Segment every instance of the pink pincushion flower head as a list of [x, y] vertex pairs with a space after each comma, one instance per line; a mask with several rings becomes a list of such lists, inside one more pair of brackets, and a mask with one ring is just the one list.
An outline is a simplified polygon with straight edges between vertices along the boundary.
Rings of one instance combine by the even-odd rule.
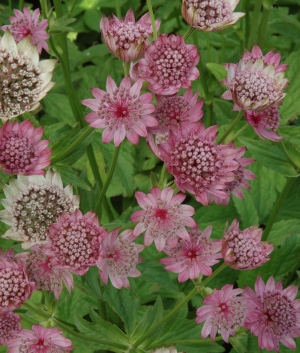
[[222, 82], [228, 87], [228, 91], [223, 94], [222, 98], [234, 101], [234, 110], [252, 110], [259, 111], [264, 110], [282, 100], [286, 94], [283, 92], [285, 87], [288, 85], [288, 80], [284, 78], [284, 73], [286, 66], [279, 65], [280, 53], [278, 57], [273, 52], [269, 52], [264, 58], [259, 47], [255, 46], [252, 51], [252, 53], [246, 52], [238, 64], [226, 64], [225, 67], [228, 72], [227, 78]]
[[175, 182], [181, 192], [185, 190], [195, 195], [196, 200], [206, 206], [212, 201], [208, 195], [212, 194], [223, 199], [227, 199], [227, 193], [225, 190], [227, 182], [235, 181], [236, 177], [233, 171], [237, 169], [240, 165], [234, 160], [240, 152], [236, 150], [230, 145], [223, 144], [217, 145], [215, 144], [217, 136], [217, 126], [213, 126], [205, 130], [204, 125], [199, 123], [196, 129], [189, 131], [181, 132], [177, 135], [170, 135], [168, 142], [159, 145], [159, 150], [168, 170], [175, 178]]
[[[144, 54], [145, 49], [149, 46], [148, 39], [153, 33], [150, 16], [148, 12], [139, 19], [136, 23], [132, 9], [129, 9], [124, 20], [116, 17], [110, 18], [103, 15], [100, 22], [100, 28], [105, 42], [109, 50], [117, 57], [124, 62], [131, 62], [140, 59]], [[160, 26], [160, 21], [159, 19], [155, 21], [156, 30], [158, 30]]]
[[218, 259], [222, 257], [220, 253], [222, 243], [220, 240], [214, 241], [210, 239], [212, 228], [211, 226], [202, 231], [202, 232], [197, 228], [189, 230], [190, 240], [180, 239], [175, 247], [165, 246], [163, 250], [169, 257], [159, 260], [162, 264], [166, 265], [165, 269], [172, 272], [179, 273], [178, 280], [179, 282], [183, 282], [189, 279], [194, 279], [199, 277], [200, 273], [206, 276], [210, 276], [212, 273], [211, 265], [212, 266], [220, 261]]
[[69, 352], [73, 350], [72, 343], [70, 340], [62, 336], [62, 332], [55, 328], [45, 328], [39, 324], [37, 325], [33, 325], [31, 330], [24, 329], [19, 332], [13, 339], [9, 340], [7, 344], [8, 348], [8, 353], [17, 353], [21, 352], [28, 353], [64, 353]]
[[106, 285], [108, 282], [108, 277], [109, 277], [113, 286], [119, 289], [123, 287], [129, 288], [130, 284], [127, 277], [137, 277], [141, 275], [141, 271], [137, 270], [136, 265], [142, 262], [142, 259], [137, 255], [144, 249], [143, 245], [133, 243], [137, 236], [134, 235], [132, 230], [126, 230], [118, 235], [119, 229], [118, 227], [105, 236], [101, 246], [100, 256], [97, 265], [101, 279]]
[[48, 20], [45, 19], [39, 22], [40, 11], [41, 10], [37, 9], [31, 14], [28, 8], [24, 6], [23, 13], [16, 9], [14, 9], [15, 17], [10, 15], [9, 19], [11, 24], [0, 27], [4, 31], [9, 29], [17, 43], [29, 35], [31, 36], [31, 41], [32, 45], [36, 46], [40, 55], [43, 49], [49, 51], [48, 45], [46, 41], [49, 37], [49, 36], [45, 30], [48, 25]]
[[158, 187], [153, 187], [148, 195], [138, 191], [135, 194], [137, 201], [142, 209], [133, 213], [130, 219], [133, 222], [139, 222], [134, 229], [134, 235], [137, 236], [146, 231], [144, 240], [145, 246], [149, 246], [154, 241], [158, 251], [162, 251], [167, 241], [170, 246], [176, 246], [179, 237], [190, 241], [189, 235], [185, 227], [196, 227], [197, 224], [191, 217], [195, 212], [194, 208], [188, 205], [181, 205], [186, 196], [182, 194], [178, 194], [174, 195], [174, 190], [170, 187], [162, 190]]
[[222, 253], [225, 263], [232, 268], [240, 270], [249, 270], [260, 266], [271, 259], [268, 256], [272, 251], [274, 247], [272, 244], [265, 242], [261, 242], [262, 229], [255, 226], [250, 227], [242, 231], [239, 228], [239, 222], [235, 219], [224, 236], [222, 244]]
[[10, 311], [2, 312], [0, 310], [0, 345], [4, 345], [5, 344], [19, 332], [23, 329], [22, 328], [20, 324], [21, 318], [20, 316]]
[[26, 120], [19, 124], [18, 122], [9, 123], [8, 120], [0, 129], [0, 167], [5, 173], [12, 174], [37, 175], [42, 175], [46, 173], [42, 170], [49, 165], [50, 161], [49, 157], [52, 151], [47, 148], [49, 141], [47, 140], [40, 140], [44, 129], [41, 127], [35, 129], [33, 125], [30, 121]]
[[133, 71], [134, 74], [150, 83], [147, 88], [156, 94], [163, 95], [171, 95], [177, 93], [180, 88], [188, 88], [191, 86], [191, 82], [200, 76], [199, 70], [195, 67], [199, 63], [200, 56], [195, 45], [187, 44], [181, 36], [172, 34], [169, 36], [162, 34], [154, 41], [151, 44], [145, 52], [145, 58], [142, 59], [134, 66]]
[[124, 77], [118, 89], [112, 78], [108, 75], [106, 86], [107, 92], [97, 88], [91, 90], [95, 99], [86, 99], [81, 102], [94, 111], [85, 116], [85, 120], [89, 122], [91, 127], [98, 128], [104, 128], [102, 139], [103, 143], [107, 143], [114, 139], [114, 145], [118, 146], [127, 137], [131, 143], [136, 144], [139, 142], [139, 136], [147, 137], [147, 127], [153, 127], [159, 124], [150, 114], [156, 109], [151, 103], [153, 94], [147, 93], [140, 95], [142, 84], [142, 80], [138, 80], [132, 87], [130, 77]]
[[202, 339], [210, 335], [210, 337], [214, 342], [217, 332], [219, 332], [226, 343], [228, 341], [230, 335], [234, 336], [237, 329], [243, 325], [246, 315], [246, 299], [238, 296], [239, 294], [243, 293], [243, 289], [233, 289], [233, 285], [227, 284], [220, 290], [215, 289], [212, 294], [206, 296], [203, 301], [204, 306], [200, 307], [197, 311], [196, 324], [206, 321], [202, 329]]
[[236, 12], [236, 13], [233, 12], [240, 0], [182, 0], [182, 9], [181, 7], [182, 14], [186, 22], [191, 26], [199, 30], [206, 31], [216, 31], [224, 29], [229, 27], [235, 24], [241, 17], [245, 16], [245, 13]]
[[255, 285], [255, 291], [248, 287], [245, 287], [243, 296], [247, 301], [247, 314], [244, 327], [250, 330], [254, 335], [258, 337], [258, 344], [261, 349], [265, 348], [270, 351], [274, 351], [279, 352], [279, 342], [291, 349], [296, 349], [296, 345], [293, 338], [300, 337], [300, 299], [294, 300], [297, 294], [298, 288], [293, 285], [283, 289], [282, 282], [275, 283], [274, 278], [270, 277], [266, 284], [258, 275]]

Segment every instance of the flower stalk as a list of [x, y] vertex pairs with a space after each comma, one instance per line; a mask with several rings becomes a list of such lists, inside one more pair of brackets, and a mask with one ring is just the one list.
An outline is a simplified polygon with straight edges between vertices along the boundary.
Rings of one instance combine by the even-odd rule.
[[241, 110], [231, 124], [227, 130], [219, 140], [218, 138], [218, 143], [220, 144], [225, 141], [228, 135], [232, 132], [236, 125], [237, 125], [244, 114], [244, 110]]
[[157, 32], [155, 24], [155, 20], [154, 16], [153, 11], [151, 0], [147, 0], [147, 5], [149, 10], [151, 21], [153, 32], [153, 39], [156, 40], [157, 38]]

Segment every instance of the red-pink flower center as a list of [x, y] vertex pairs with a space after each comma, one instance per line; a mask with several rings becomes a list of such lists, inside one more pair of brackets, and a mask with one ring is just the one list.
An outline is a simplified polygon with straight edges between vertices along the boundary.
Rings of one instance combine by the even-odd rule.
[[183, 256], [187, 258], [193, 259], [197, 259], [197, 255], [198, 257], [201, 253], [201, 247], [199, 246], [194, 246], [190, 247], [185, 247], [183, 250]]
[[111, 248], [113, 249], [109, 249], [109, 250], [106, 254], [106, 258], [111, 259], [115, 260], [113, 261], [118, 261], [120, 259], [121, 255], [117, 248]]
[[280, 113], [278, 108], [277, 105], [268, 108], [264, 110], [259, 112], [253, 111], [248, 111], [246, 114], [246, 120], [253, 126], [257, 128], [260, 126], [270, 129], [275, 132], [279, 126], [280, 117]]
[[157, 208], [155, 211], [154, 216], [156, 218], [160, 220], [164, 220], [163, 221], [167, 219], [168, 214], [168, 210], [166, 209]]
[[181, 123], [184, 119], [184, 115], [187, 109], [189, 103], [182, 97], [172, 97], [165, 99], [162, 103], [157, 106], [155, 113], [155, 118], [158, 120], [160, 128], [169, 127], [175, 126]]
[[121, 118], [125, 118], [129, 116], [129, 111], [128, 106], [127, 106], [124, 104], [121, 103], [119, 104], [115, 107], [115, 113], [114, 113], [116, 118], [118, 119]]
[[20, 32], [20, 33], [23, 37], [24, 38], [27, 36], [32, 34], [31, 30], [29, 30], [31, 29], [27, 27], [23, 27]]

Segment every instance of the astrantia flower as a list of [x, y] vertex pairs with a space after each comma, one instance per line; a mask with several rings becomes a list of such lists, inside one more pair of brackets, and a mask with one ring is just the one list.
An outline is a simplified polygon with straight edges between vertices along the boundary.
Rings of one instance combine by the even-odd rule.
[[161, 157], [165, 162], [168, 170], [175, 178], [175, 183], [181, 191], [186, 190], [195, 195], [196, 200], [207, 206], [210, 201], [209, 194], [215, 195], [223, 199], [227, 199], [226, 183], [236, 180], [235, 174], [232, 171], [236, 170], [240, 165], [234, 160], [237, 156], [239, 152], [232, 148], [232, 145], [224, 145], [226, 144], [216, 145], [215, 143], [217, 136], [217, 126], [213, 126], [207, 129], [200, 123], [197, 128], [190, 131], [182, 132], [177, 135], [170, 135], [168, 142], [159, 145]]
[[32, 326], [32, 330], [28, 330], [24, 329], [19, 332], [16, 337], [10, 340], [7, 344], [9, 349], [7, 353], [16, 353], [20, 352], [29, 353], [64, 353], [72, 351], [72, 342], [68, 339], [62, 336], [62, 332], [55, 328], [45, 328], [39, 324]]
[[150, 83], [147, 88], [156, 94], [163, 95], [171, 95], [177, 93], [180, 88], [187, 88], [191, 86], [191, 82], [199, 77], [199, 71], [196, 67], [199, 61], [200, 56], [195, 45], [186, 44], [183, 38], [179, 35], [169, 35], [163, 34], [158, 37], [149, 47], [145, 52], [145, 58], [141, 59], [137, 64], [138, 72], [138, 76]]
[[277, 135], [276, 132], [279, 126], [280, 117], [280, 113], [277, 104], [276, 104], [266, 109], [259, 111], [253, 111], [249, 110], [245, 112], [245, 118], [249, 124], [253, 127], [254, 130], [257, 134], [262, 140], [267, 139], [276, 142], [280, 141], [282, 138], [282, 136]]
[[100, 247], [102, 240], [107, 234], [106, 230], [98, 225], [98, 218], [94, 212], [89, 212], [84, 215], [77, 209], [73, 214], [64, 213], [60, 214], [56, 223], [52, 223], [49, 228], [49, 236], [51, 252], [62, 266], [79, 275], [84, 275], [89, 269], [89, 267], [95, 265], [98, 260], [100, 253]]
[[132, 230], [126, 230], [118, 235], [119, 228], [116, 228], [106, 236], [101, 245], [100, 257], [97, 265], [101, 279], [107, 285], [109, 276], [113, 286], [119, 289], [123, 287], [129, 288], [130, 284], [127, 277], [137, 277], [141, 275], [140, 271], [136, 269], [136, 265], [142, 262], [138, 255], [143, 249], [143, 246], [133, 242], [136, 238]]
[[227, 284], [220, 290], [215, 289], [212, 294], [206, 296], [203, 302], [204, 306], [200, 307], [197, 311], [196, 324], [206, 321], [202, 329], [202, 338], [206, 338], [209, 334], [213, 342], [218, 331], [221, 335], [225, 342], [228, 342], [229, 336], [230, 335], [234, 336], [236, 331], [244, 322], [246, 314], [246, 308], [245, 299], [241, 297], [236, 297], [244, 291], [241, 289], [233, 289], [233, 285]]
[[10, 16], [9, 18], [11, 25], [6, 25], [1, 27], [2, 30], [5, 31], [9, 29], [17, 43], [26, 37], [30, 35], [31, 37], [31, 44], [38, 47], [37, 48], [39, 55], [44, 47], [45, 51], [49, 51], [48, 45], [45, 40], [49, 38], [49, 36], [45, 30], [48, 25], [48, 20], [45, 19], [39, 22], [40, 11], [41, 10], [37, 9], [31, 14], [28, 8], [24, 6], [23, 13], [15, 8], [14, 11], [16, 17]]
[[282, 282], [275, 283], [271, 276], [265, 285], [263, 281], [258, 275], [255, 285], [255, 292], [250, 288], [246, 286], [244, 292], [243, 296], [247, 301], [247, 315], [244, 326], [250, 330], [254, 335], [258, 337], [258, 344], [261, 349], [266, 348], [266, 350], [279, 352], [279, 342], [291, 349], [296, 349], [296, 345], [293, 338], [300, 337], [300, 299], [294, 300], [297, 294], [298, 287], [294, 286], [290, 286], [285, 289], [282, 288]]
[[30, 121], [26, 120], [19, 124], [16, 121], [11, 124], [7, 121], [0, 130], [0, 167], [2, 167], [3, 172], [11, 174], [38, 175], [43, 175], [44, 173], [43, 168], [47, 167], [50, 163], [49, 157], [51, 153], [51, 150], [47, 148], [49, 141], [45, 140], [40, 141], [44, 129], [41, 127], [35, 129], [33, 125]]
[[195, 212], [194, 208], [188, 205], [180, 205], [187, 196], [182, 194], [178, 194], [174, 195], [174, 191], [171, 187], [162, 190], [158, 187], [153, 187], [148, 195], [138, 191], [135, 194], [138, 203], [142, 209], [133, 213], [130, 219], [133, 222], [139, 222], [134, 229], [134, 235], [137, 236], [146, 230], [144, 240], [145, 246], [149, 246], [154, 241], [158, 251], [162, 251], [167, 241], [170, 246], [176, 246], [179, 237], [189, 241], [190, 239], [189, 235], [185, 227], [196, 227], [197, 224], [191, 217]]
[[256, 45], [253, 49], [251, 54], [246, 52], [238, 64], [226, 64], [225, 67], [228, 72], [227, 78], [222, 82], [228, 87], [228, 91], [223, 94], [222, 98], [234, 101], [234, 110], [252, 110], [259, 111], [264, 110], [278, 102], [286, 95], [283, 91], [288, 84], [288, 80], [284, 78], [284, 71], [286, 67], [283, 68], [274, 58], [274, 52], [270, 52], [264, 58], [261, 51]]
[[60, 264], [59, 259], [52, 253], [52, 249], [47, 243], [44, 245], [35, 245], [31, 247], [30, 252], [25, 252], [17, 254], [16, 258], [23, 262], [26, 268], [28, 275], [29, 279], [36, 283], [36, 290], [45, 290], [50, 292], [54, 292], [57, 301], [63, 288], [64, 283], [69, 292], [73, 286], [73, 279], [72, 275], [67, 268], [63, 268]]
[[19, 175], [17, 179], [11, 179], [8, 185], [3, 185], [3, 190], [7, 198], [0, 201], [6, 210], [0, 211], [0, 220], [12, 227], [2, 236], [5, 238], [21, 241], [24, 250], [35, 244], [42, 244], [46, 242], [48, 238], [47, 232], [50, 224], [56, 222], [60, 213], [65, 212], [72, 213], [79, 205], [79, 196], [73, 196], [72, 186], [69, 185], [64, 188], [59, 173], [49, 170], [45, 176], [25, 176]]
[[221, 258], [223, 256], [219, 253], [222, 246], [222, 241], [212, 241], [210, 238], [212, 227], [210, 226], [201, 232], [200, 229], [192, 229], [188, 232], [190, 236], [190, 240], [180, 239], [176, 247], [164, 246], [166, 247], [162, 250], [167, 253], [170, 257], [159, 260], [162, 264], [166, 265], [165, 269], [172, 272], [179, 273], [178, 280], [179, 282], [183, 282], [189, 279], [194, 279], [199, 277], [200, 273], [206, 276], [210, 276], [212, 272], [211, 266], [219, 262], [217, 259]]
[[177, 353], [177, 350], [175, 345], [173, 345], [169, 347], [164, 347], [155, 349], [150, 353]]
[[35, 283], [29, 280], [27, 274], [25, 267], [21, 262], [12, 257], [13, 251], [8, 251], [2, 255], [2, 251], [0, 248], [0, 312], [6, 311], [10, 311], [21, 306], [31, 295], [35, 287]]
[[181, 7], [182, 14], [186, 22], [191, 26], [199, 30], [206, 31], [215, 31], [224, 29], [229, 27], [236, 23], [239, 19], [245, 15], [245, 13], [239, 13], [241, 12], [232, 13], [239, 2], [239, 0], [183, 0], [182, 3], [182, 9]]
[[2, 38], [0, 36], [0, 64], [1, 68], [0, 75], [0, 119], [9, 119], [17, 116], [21, 114], [35, 109], [39, 106], [39, 102], [54, 85], [51, 81], [56, 60], [52, 59], [39, 62], [39, 55], [36, 47], [31, 44], [29, 35], [17, 44], [8, 29]]
[[8, 312], [0, 312], [0, 345], [3, 345], [7, 343], [7, 341], [14, 337], [22, 328], [20, 324], [21, 318], [20, 316], [10, 311], [6, 311]]
[[[129, 62], [137, 60], [143, 57], [145, 49], [149, 45], [147, 37], [152, 36], [153, 32], [149, 13], [147, 13], [139, 20], [135, 22], [134, 14], [131, 8], [127, 13], [124, 20], [116, 17], [110, 18], [103, 15], [100, 22], [100, 27], [103, 37], [108, 48], [114, 55], [124, 62]], [[158, 30], [160, 26], [160, 21], [159, 19], [155, 21], [156, 30]]]
[[158, 123], [150, 114], [156, 109], [151, 103], [153, 94], [147, 93], [140, 95], [142, 84], [142, 80], [138, 80], [132, 87], [130, 77], [124, 77], [118, 89], [112, 78], [108, 75], [106, 86], [107, 92], [94, 87], [91, 91], [95, 99], [86, 99], [81, 102], [94, 111], [85, 116], [85, 120], [89, 122], [92, 127], [99, 128], [105, 128], [102, 135], [102, 139], [103, 143], [107, 143], [114, 139], [114, 143], [117, 147], [123, 141], [126, 136], [131, 143], [136, 144], [139, 142], [139, 136], [147, 137], [147, 127], [155, 127]]
[[222, 248], [222, 255], [227, 265], [233, 268], [241, 270], [249, 270], [260, 266], [269, 260], [270, 260], [268, 256], [273, 250], [274, 246], [266, 242], [261, 242], [262, 229], [255, 226], [250, 227], [242, 231], [239, 228], [239, 222], [235, 219], [226, 233], [223, 239]]

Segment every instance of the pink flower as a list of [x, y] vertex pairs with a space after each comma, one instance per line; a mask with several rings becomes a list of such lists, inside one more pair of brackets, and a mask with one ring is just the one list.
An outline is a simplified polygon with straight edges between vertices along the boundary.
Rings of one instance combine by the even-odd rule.
[[171, 34], [169, 37], [165, 34], [158, 37], [149, 47], [145, 52], [145, 58], [141, 59], [137, 64], [138, 76], [150, 83], [147, 88], [156, 94], [163, 95], [171, 95], [177, 93], [180, 88], [188, 88], [191, 86], [191, 82], [199, 77], [199, 71], [196, 67], [200, 58], [196, 45], [186, 44], [183, 38], [179, 35], [175, 35]]
[[[152, 36], [153, 32], [149, 13], [146, 13], [139, 21], [135, 22], [134, 14], [131, 8], [127, 13], [124, 20], [116, 17], [110, 18], [103, 15], [100, 22], [100, 27], [105, 42], [109, 50], [117, 57], [124, 62], [129, 62], [137, 60], [143, 57], [145, 50], [149, 45], [147, 36]], [[156, 30], [158, 30], [160, 26], [160, 21], [159, 19], [155, 21]]]
[[107, 285], [109, 276], [113, 286], [119, 289], [123, 287], [129, 288], [130, 284], [127, 277], [137, 277], [141, 275], [140, 271], [136, 269], [136, 265], [142, 262], [138, 255], [144, 248], [142, 245], [136, 244], [132, 241], [136, 238], [132, 230], [126, 230], [118, 235], [119, 228], [116, 228], [106, 236], [101, 245], [100, 256], [97, 265], [101, 279]]
[[266, 348], [266, 350], [279, 352], [279, 342], [291, 349], [296, 349], [296, 345], [293, 338], [300, 337], [300, 299], [294, 300], [297, 294], [298, 287], [294, 286], [290, 286], [283, 290], [281, 281], [276, 284], [271, 276], [265, 285], [263, 281], [258, 275], [255, 285], [255, 291], [246, 286], [244, 292], [243, 296], [247, 301], [247, 314], [244, 327], [250, 329], [253, 334], [258, 337], [258, 344], [261, 349]]
[[185, 190], [195, 195], [197, 201], [206, 206], [212, 201], [209, 197], [210, 193], [223, 199], [227, 199], [226, 183], [233, 181], [237, 178], [233, 172], [240, 166], [235, 160], [240, 152], [231, 147], [233, 146], [224, 144], [218, 145], [215, 144], [217, 136], [217, 126], [213, 126], [207, 129], [204, 128], [203, 124], [198, 124], [198, 127], [190, 131], [180, 132], [177, 136], [170, 135], [168, 142], [159, 145], [161, 157], [165, 162], [168, 170], [175, 178], [175, 182], [181, 192]]
[[100, 247], [102, 240], [106, 235], [106, 230], [98, 225], [98, 219], [94, 212], [89, 212], [83, 216], [79, 210], [75, 210], [75, 212], [71, 214], [65, 213], [60, 214], [56, 223], [52, 223], [48, 229], [51, 252], [56, 258], [59, 264], [65, 268], [79, 275], [84, 275], [89, 269], [89, 267], [95, 265], [100, 255]]
[[239, 228], [239, 222], [235, 219], [224, 236], [222, 244], [222, 255], [227, 265], [233, 268], [241, 270], [249, 270], [260, 266], [270, 260], [268, 256], [272, 251], [274, 247], [273, 245], [266, 242], [261, 242], [262, 229], [255, 226], [250, 227], [242, 231]]
[[63, 288], [64, 283], [69, 292], [73, 286], [73, 279], [72, 275], [67, 268], [62, 267], [59, 260], [54, 253], [48, 242], [44, 245], [35, 245], [31, 247], [30, 252], [17, 253], [16, 258], [22, 261], [26, 268], [30, 280], [36, 283], [36, 290], [45, 290], [50, 292], [54, 292], [55, 297], [58, 300]]
[[265, 138], [275, 142], [279, 142], [283, 137], [278, 135], [277, 136], [276, 131], [279, 126], [280, 117], [280, 113], [277, 104], [276, 104], [266, 109], [261, 111], [255, 111], [247, 110], [245, 114], [245, 118], [249, 124], [253, 127], [254, 130], [263, 141]]
[[81, 102], [94, 111], [85, 116], [85, 120], [89, 122], [92, 127], [99, 128], [105, 128], [102, 135], [102, 139], [103, 143], [107, 143], [114, 139], [114, 144], [117, 146], [127, 137], [131, 143], [136, 144], [139, 142], [139, 136], [147, 137], [147, 127], [155, 127], [158, 123], [150, 114], [156, 109], [151, 103], [153, 94], [147, 93], [140, 95], [140, 91], [142, 86], [142, 80], [138, 80], [131, 88], [131, 80], [128, 76], [124, 77], [118, 89], [112, 78], [108, 75], [106, 85], [107, 93], [97, 88], [91, 90], [95, 99], [86, 99]]
[[34, 353], [64, 353], [72, 351], [72, 342], [68, 339], [62, 336], [62, 332], [55, 328], [45, 328], [39, 324], [32, 326], [32, 331], [30, 330], [24, 329], [17, 334], [16, 337], [8, 341], [7, 345], [9, 349], [7, 353], [31, 352]]
[[182, 14], [186, 22], [191, 26], [199, 30], [206, 31], [216, 31], [224, 29], [229, 27], [236, 23], [241, 17], [246, 15], [243, 13], [232, 13], [239, 2], [239, 0], [183, 0], [182, 3], [182, 9], [181, 7]]
[[[147, 137], [147, 141], [150, 147], [156, 155], [160, 154], [155, 144], [160, 142], [163, 135], [167, 140], [169, 133], [178, 133], [179, 130], [189, 129], [196, 126], [196, 123], [202, 118], [203, 114], [202, 108], [203, 104], [203, 99], [197, 102], [198, 92], [194, 95], [193, 95], [191, 87], [185, 91], [183, 96], [176, 95], [172, 96], [156, 96], [157, 106], [153, 115], [157, 120], [159, 124], [157, 127], [151, 128], [148, 129], [149, 133]], [[157, 138], [155, 142], [152, 134], [156, 135]]]
[[40, 55], [43, 48], [47, 51], [49, 51], [48, 45], [45, 40], [49, 38], [49, 36], [45, 30], [48, 25], [48, 20], [45, 19], [40, 22], [38, 22], [41, 10], [37, 9], [31, 14], [28, 8], [24, 7], [23, 11], [24, 13], [14, 8], [15, 17], [11, 16], [9, 18], [11, 25], [6, 25], [1, 27], [2, 30], [5, 31], [9, 29], [17, 43], [19, 42], [27, 36], [31, 34], [31, 41], [32, 45], [37, 46], [37, 48]]
[[19, 124], [18, 122], [9, 123], [8, 120], [0, 129], [0, 166], [5, 173], [12, 174], [37, 175], [45, 175], [43, 168], [47, 167], [50, 163], [49, 157], [52, 151], [47, 148], [49, 141], [47, 140], [40, 140], [43, 134], [43, 128], [41, 127], [35, 129], [33, 125], [30, 121], [26, 120]]
[[[225, 184], [226, 186], [224, 190], [227, 194], [227, 197], [223, 199], [215, 195], [211, 194], [209, 195], [209, 199], [211, 202], [215, 201], [219, 205], [223, 204], [228, 205], [230, 198], [230, 194], [232, 194], [236, 197], [240, 199], [244, 199], [243, 193], [242, 191], [242, 187], [246, 189], [250, 189], [250, 185], [247, 180], [257, 179], [256, 178], [255, 174], [251, 171], [244, 168], [244, 167], [249, 165], [253, 163], [255, 159], [249, 158], [242, 158], [246, 150], [246, 147], [239, 147], [234, 150], [238, 153], [234, 160], [240, 165], [237, 169], [233, 171], [235, 178], [233, 181], [227, 182]], [[230, 144], [233, 148], [234, 147], [233, 143]]]
[[8, 312], [0, 312], [0, 345], [3, 345], [7, 343], [7, 341], [14, 337], [22, 328], [20, 324], [21, 318], [19, 315], [15, 314], [10, 311], [6, 311]]
[[221, 258], [223, 256], [219, 253], [222, 245], [222, 241], [212, 241], [210, 238], [212, 227], [210, 226], [201, 232], [198, 228], [189, 230], [190, 240], [180, 239], [176, 247], [171, 248], [167, 246], [162, 250], [170, 256], [159, 261], [166, 266], [165, 269], [172, 272], [179, 273], [178, 280], [179, 282], [183, 282], [189, 279], [194, 279], [199, 277], [200, 273], [206, 276], [210, 276], [212, 272], [211, 266], [219, 262], [217, 259]]
[[134, 235], [137, 236], [146, 230], [144, 242], [147, 247], [154, 241], [158, 251], [162, 251], [166, 242], [172, 247], [177, 246], [178, 236], [189, 241], [190, 239], [189, 235], [185, 227], [196, 227], [197, 225], [195, 221], [190, 217], [195, 213], [194, 208], [188, 205], [181, 205], [186, 196], [187, 195], [179, 194], [174, 195], [174, 191], [171, 187], [162, 190], [158, 187], [153, 187], [148, 195], [138, 191], [135, 194], [138, 203], [142, 209], [133, 213], [130, 219], [133, 222], [139, 222], [134, 229]]
[[225, 342], [228, 342], [229, 336], [230, 335], [234, 336], [237, 329], [243, 325], [246, 314], [246, 308], [245, 299], [241, 297], [237, 297], [237, 295], [242, 293], [243, 289], [233, 289], [233, 285], [227, 284], [220, 290], [214, 290], [213, 293], [205, 297], [203, 301], [204, 306], [200, 307], [197, 311], [196, 324], [206, 321], [202, 329], [202, 338], [206, 338], [209, 334], [213, 342], [218, 331], [221, 335]]
[[285, 65], [279, 65], [280, 58], [280, 54], [276, 54], [269, 52], [264, 58], [259, 47], [254, 46], [251, 54], [246, 51], [238, 64], [226, 64], [225, 67], [228, 72], [228, 77], [222, 82], [228, 87], [228, 91], [223, 94], [221, 98], [234, 101], [234, 110], [252, 110], [259, 111], [264, 110], [280, 101], [286, 94], [282, 92], [288, 84], [288, 80], [284, 78]]
[[2, 254], [2, 250], [0, 248], [0, 284], [1, 282], [0, 291], [0, 311], [10, 311], [21, 306], [31, 295], [35, 287], [35, 283], [30, 281], [28, 278], [27, 272], [24, 265], [13, 257], [13, 250], [9, 250]]

